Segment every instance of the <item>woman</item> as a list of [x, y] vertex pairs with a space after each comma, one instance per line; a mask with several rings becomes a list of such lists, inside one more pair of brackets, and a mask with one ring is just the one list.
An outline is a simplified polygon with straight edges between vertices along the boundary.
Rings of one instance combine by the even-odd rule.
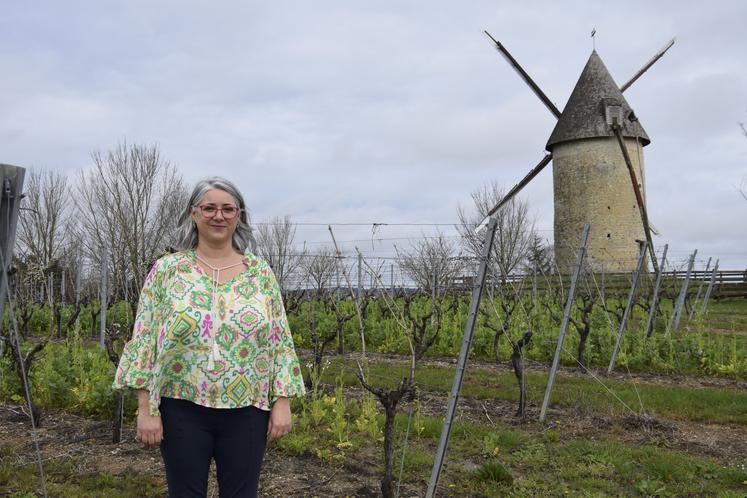
[[283, 436], [291, 430], [290, 397], [304, 395], [304, 386], [276, 279], [267, 263], [245, 250], [252, 239], [243, 197], [232, 183], [220, 178], [211, 178], [198, 183], [180, 220], [184, 251], [159, 258], [149, 273], [141, 293], [132, 339], [125, 346], [115, 378], [114, 388], [134, 387], [138, 395], [137, 438], [148, 446], [159, 445], [166, 469], [170, 497], [206, 496], [210, 460], [215, 457], [220, 496], [256, 497], [260, 470], [266, 442]]

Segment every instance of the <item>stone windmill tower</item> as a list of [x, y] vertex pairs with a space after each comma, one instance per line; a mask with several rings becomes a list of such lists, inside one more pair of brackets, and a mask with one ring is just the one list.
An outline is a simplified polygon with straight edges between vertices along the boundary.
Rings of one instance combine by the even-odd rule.
[[575, 263], [578, 244], [585, 224], [592, 225], [587, 246], [588, 261], [593, 271], [629, 271], [635, 268], [641, 247], [647, 247], [653, 268], [657, 267], [645, 203], [643, 147], [651, 141], [622, 93], [662, 56], [674, 43], [673, 39], [626, 83], [618, 87], [596, 51], [592, 52], [562, 113], [553, 104], [499, 41], [485, 32], [500, 52], [558, 120], [546, 146], [548, 153], [488, 214], [494, 213], [517, 193], [549, 163], [553, 162], [554, 214], [554, 235], [555, 255], [559, 268], [565, 271]]
[[625, 271], [634, 269], [641, 249], [639, 244], [647, 239], [629, 171], [612, 127], [615, 122], [619, 124], [624, 143], [634, 171], [638, 190], [644, 200], [644, 169], [642, 147], [650, 143], [649, 138], [597, 53], [593, 51], [546, 145], [546, 149], [553, 154], [554, 230], [555, 256], [561, 268], [571, 266], [576, 259], [575, 252], [584, 224], [591, 224], [588, 245], [588, 261], [594, 271]]

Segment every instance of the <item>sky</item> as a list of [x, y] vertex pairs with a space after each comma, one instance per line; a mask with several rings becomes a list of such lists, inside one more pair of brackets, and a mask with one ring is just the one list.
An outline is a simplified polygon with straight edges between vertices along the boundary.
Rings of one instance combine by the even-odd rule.
[[[0, 17], [0, 162], [31, 168], [60, 170], [72, 174], [92, 166], [91, 152], [111, 149], [121, 142], [155, 144], [190, 184], [207, 175], [227, 176], [241, 188], [257, 223], [288, 214], [298, 223], [297, 244], [312, 249], [331, 243], [326, 223], [335, 223], [335, 236], [347, 251], [357, 246], [369, 256], [392, 256], [393, 245], [406, 250], [413, 239], [438, 233], [454, 237], [457, 206], [471, 207], [470, 192], [494, 180], [508, 190], [541, 159], [555, 119], [494, 49], [483, 29], [502, 42], [557, 106], [562, 110], [592, 50], [591, 29], [597, 50], [615, 80], [621, 85], [672, 37], [678, 38], [674, 47], [624, 94], [652, 141], [644, 150], [649, 218], [660, 234], [653, 239], [657, 248], [668, 242], [673, 264], [678, 265], [696, 248], [701, 268], [709, 257], [720, 258], [722, 269], [747, 269], [747, 204], [736, 188], [747, 179], [747, 140], [737, 123], [747, 121], [747, 2], [638, 1], [616, 2], [567, 1], [375, 2], [337, 1], [313, 2], [74, 1], [5, 2]], [[523, 192], [540, 235], [552, 241], [552, 172], [547, 168]]]

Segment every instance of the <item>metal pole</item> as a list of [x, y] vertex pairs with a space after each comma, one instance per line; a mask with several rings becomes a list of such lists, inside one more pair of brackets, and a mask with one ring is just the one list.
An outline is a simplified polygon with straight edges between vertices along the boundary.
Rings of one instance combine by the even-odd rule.
[[646, 335], [648, 338], [652, 334], [655, 315], [658, 302], [658, 298], [665, 265], [668, 248], [668, 244], [665, 244], [663, 251], [661, 260], [658, 271], [656, 273], [656, 280], [652, 298], [646, 330]]
[[483, 245], [482, 257], [477, 278], [474, 283], [469, 315], [466, 325], [459, 358], [445, 417], [438, 448], [426, 494], [426, 498], [433, 498], [440, 475], [460, 393], [472, 338], [485, 281], [489, 259], [493, 244], [497, 223], [496, 218], [491, 218], [488, 224]]
[[362, 255], [359, 251], [358, 256], [358, 285], [357, 300], [359, 306], [361, 302], [362, 291], [363, 285], [362, 260]]
[[335, 295], [339, 297], [340, 282], [339, 263], [339, 258], [335, 267], [336, 282]]
[[52, 308], [54, 307], [54, 273], [49, 273], [47, 280], [47, 299], [49, 307]]
[[575, 299], [577, 282], [585, 256], [587, 243], [590, 229], [590, 225], [586, 223], [582, 236], [578, 254], [577, 262], [573, 272], [563, 318], [561, 325], [560, 332], [552, 365], [539, 418], [540, 422], [544, 421], [549, 403], [553, 386], [559, 363], [565, 335], [567, 329], [572, 308]]
[[78, 262], [76, 267], [75, 286], [75, 298], [76, 314], [75, 327], [76, 333], [80, 333], [79, 325], [80, 317], [79, 307], [80, 303], [80, 286], [81, 270], [81, 266], [80, 259], [76, 258]]
[[601, 299], [604, 306], [606, 306], [606, 277], [605, 268], [603, 264], [601, 266], [602, 275], [601, 282]]
[[432, 279], [432, 300], [434, 306], [437, 295], [436, 286], [437, 288], [437, 269], [434, 265]]
[[709, 257], [707, 264], [704, 271], [704, 274], [701, 280], [694, 300], [687, 320], [692, 320], [693, 316], [694, 316], [697, 303], [701, 295], [702, 290], [705, 283], [708, 279], [707, 275], [706, 275], [710, 268], [711, 260], [712, 262], [712, 257]]
[[533, 267], [532, 284], [532, 299], [533, 307], [536, 307], [537, 303], [537, 295], [538, 291], [537, 284], [537, 264], [535, 260]]
[[107, 290], [108, 280], [107, 270], [108, 256], [108, 248], [105, 242], [104, 245], [101, 260], [101, 267], [100, 304], [100, 347], [105, 350], [106, 316], [108, 292]]
[[712, 273], [711, 278], [704, 297], [701, 309], [701, 316], [705, 314], [707, 305], [711, 294], [716, 277], [719, 265], [719, 260], [717, 259]]
[[608, 374], [612, 372], [619, 351], [624, 330], [626, 327], [630, 312], [632, 308], [633, 302], [637, 288], [638, 281], [646, 258], [647, 243], [645, 242], [641, 245], [641, 250], [636, 269], [634, 274], [628, 301], [620, 325], [616, 342], [608, 369]]
[[[24, 168], [4, 164], [0, 164], [0, 187], [2, 191], [0, 195], [0, 226], [5, 227], [0, 232], [0, 247], [3, 257], [1, 263], [6, 270], [11, 265], [13, 249], [15, 246], [16, 230], [18, 222], [18, 216], [25, 174]], [[0, 317], [3, 316], [5, 302], [9, 284], [5, 277], [7, 272], [0, 272]]]
[[670, 330], [677, 331], [681, 317], [681, 312], [685, 301], [690, 279], [690, 277], [698, 250], [696, 249], [691, 256], [685, 278], [677, 300], [673, 314], [670, 320], [669, 325], [665, 334], [668, 334]]
[[65, 270], [62, 270], [61, 276], [60, 293], [60, 302], [64, 307], [65, 303], [66, 293], [65, 294], [66, 280], [66, 274]]
[[394, 296], [395, 287], [394, 280], [394, 272], [393, 263], [390, 263], [390, 286], [391, 290], [390, 291], [392, 296]]
[[81, 269], [81, 265], [79, 261], [76, 270], [75, 290], [76, 298], [76, 309], [79, 304], [80, 302], [80, 287]]

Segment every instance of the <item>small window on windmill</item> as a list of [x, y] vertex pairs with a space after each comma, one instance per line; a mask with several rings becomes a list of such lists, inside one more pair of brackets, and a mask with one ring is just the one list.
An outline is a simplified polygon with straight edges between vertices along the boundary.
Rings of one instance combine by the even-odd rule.
[[606, 105], [605, 110], [606, 122], [608, 126], [613, 126], [615, 125], [622, 126], [623, 120], [623, 109], [621, 105]]

